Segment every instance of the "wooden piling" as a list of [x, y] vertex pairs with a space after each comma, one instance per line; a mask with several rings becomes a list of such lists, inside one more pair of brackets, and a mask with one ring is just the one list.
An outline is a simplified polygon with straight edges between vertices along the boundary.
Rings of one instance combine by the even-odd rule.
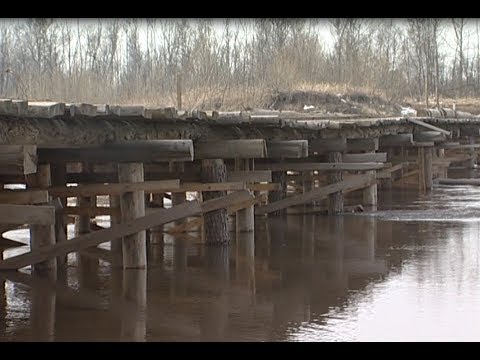
[[[67, 216], [60, 212], [56, 212], [55, 230], [56, 242], [60, 242], [67, 241], [68, 237], [67, 230]], [[66, 164], [51, 164], [51, 178], [52, 186], [66, 186]], [[57, 267], [64, 272], [67, 264], [67, 256], [61, 256], [57, 258]], [[59, 197], [63, 209], [65, 209], [67, 205], [67, 197]]]
[[425, 169], [424, 171], [425, 187], [428, 191], [432, 188], [433, 184], [433, 171], [432, 167], [433, 163], [433, 148], [431, 147], [425, 147], [424, 152], [424, 165]]
[[[134, 268], [140, 269], [146, 268], [146, 234], [144, 230], [134, 234], [124, 237], [122, 242], [123, 260], [123, 269]], [[122, 216], [122, 223], [145, 215], [145, 206], [144, 191], [125, 192], [120, 197], [120, 204]], [[122, 163], [118, 165], [118, 174], [119, 182], [143, 182], [144, 178], [143, 163]]]
[[[253, 232], [254, 230], [255, 217], [254, 214], [254, 205], [250, 205], [252, 206], [247, 207], [236, 212], [236, 224], [235, 228], [237, 232]], [[236, 164], [235, 168], [239, 167], [238, 171], [239, 170], [248, 171], [250, 170], [250, 163], [249, 159], [235, 159]]]
[[[174, 206], [182, 203], [186, 201], [186, 193], [184, 192], [174, 192], [176, 193], [172, 193], [172, 206]], [[183, 173], [185, 170], [185, 163], [183, 162], [170, 162], [169, 167], [169, 171], [175, 173]]]
[[[123, 253], [122, 242], [114, 240], [110, 241], [110, 245], [112, 256], [112, 261], [111, 266], [117, 268], [123, 267]], [[109, 207], [114, 208], [120, 208], [120, 200], [119, 196], [115, 195], [109, 195]], [[121, 218], [116, 215], [111, 215], [110, 218], [111, 226], [117, 224], [121, 222]]]
[[147, 296], [147, 273], [146, 269], [126, 269], [123, 273], [123, 297], [126, 302], [135, 305], [128, 311], [122, 311], [121, 328], [121, 341], [130, 341], [141, 342], [146, 341], [146, 318]]
[[[331, 215], [338, 214], [343, 212], [343, 205], [344, 201], [342, 191], [329, 195], [329, 201], [328, 214]], [[344, 179], [341, 171], [332, 171], [328, 176], [328, 184], [332, 184], [340, 182]], [[328, 161], [334, 163], [338, 163], [342, 162], [342, 152], [330, 152], [328, 155]]]
[[[469, 152], [470, 152], [470, 158], [469, 167], [470, 169], [474, 169], [476, 165], [477, 159], [477, 154], [476, 151], [478, 150], [472, 147]], [[475, 137], [471, 136], [469, 138], [469, 143], [472, 145], [476, 144], [475, 143]]]
[[[286, 171], [272, 171], [272, 182], [279, 184], [279, 190], [271, 191], [268, 192], [268, 203], [270, 204], [277, 201], [282, 200], [286, 198], [287, 191], [286, 180]], [[286, 212], [285, 208], [277, 211], [270, 213], [270, 215], [277, 216], [284, 215]]]
[[[377, 184], [375, 181], [375, 183], [368, 187], [363, 190], [363, 204], [365, 208], [371, 211], [376, 211], [377, 209]], [[376, 179], [376, 171], [374, 170], [372, 171], [367, 171], [366, 174], [371, 176]]]
[[[32, 251], [40, 248], [44, 246], [53, 245], [56, 243], [55, 234], [55, 229], [54, 225], [30, 225], [30, 244]], [[49, 278], [56, 279], [57, 264], [57, 260], [54, 258], [39, 263], [32, 266], [33, 273], [43, 275], [47, 275]], [[45, 188], [51, 186], [51, 180], [50, 165], [48, 164], [37, 166], [37, 173], [33, 177], [35, 182], [38, 187], [43, 187]]]
[[[163, 245], [163, 225], [159, 226], [151, 229], [150, 240], [150, 244], [158, 244]], [[164, 197], [164, 193], [155, 193], [153, 194], [152, 195], [152, 207], [157, 208], [164, 208], [164, 204], [163, 202]], [[152, 234], [155, 233], [154, 235]]]
[[426, 167], [425, 166], [425, 148], [423, 147], [418, 147], [417, 159], [418, 165], [418, 172], [419, 170], [418, 179], [419, 191], [424, 191], [426, 190], [425, 171]]
[[256, 291], [255, 276], [255, 239], [254, 232], [250, 232], [248, 233], [236, 233], [236, 249], [235, 272], [236, 280], [248, 288], [252, 297], [253, 302]]
[[34, 284], [31, 289], [30, 317], [33, 341], [46, 342], [55, 341], [56, 294], [54, 289], [43, 286], [40, 284]]
[[[204, 214], [204, 233], [206, 245], [219, 245], [228, 244], [230, 240], [230, 235], [228, 229], [228, 215], [226, 209], [220, 209]], [[223, 159], [207, 159], [202, 161], [201, 177], [203, 183], [226, 182], [227, 176], [227, 171]], [[205, 201], [226, 195], [225, 191], [202, 192], [203, 200]]]

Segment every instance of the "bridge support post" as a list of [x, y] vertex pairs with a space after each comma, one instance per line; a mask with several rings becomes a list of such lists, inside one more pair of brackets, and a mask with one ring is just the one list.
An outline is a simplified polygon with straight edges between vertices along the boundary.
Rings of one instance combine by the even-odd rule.
[[[333, 215], [343, 212], [344, 198], [341, 191], [329, 195], [329, 199], [328, 214]], [[328, 184], [332, 184], [337, 183], [343, 180], [343, 176], [342, 171], [331, 171], [328, 176]], [[328, 161], [334, 163], [338, 163], [342, 162], [342, 152], [330, 152], [328, 155]]]
[[[469, 167], [470, 169], [474, 169], [476, 165], [477, 159], [477, 155], [476, 151], [478, 151], [474, 148], [471, 148], [470, 151], [470, 160]], [[471, 136], [469, 138], [469, 143], [472, 145], [476, 144], [475, 143], [475, 137]]]
[[[67, 180], [67, 173], [66, 164], [62, 163], [56, 164], [51, 164], [51, 181], [53, 186], [66, 186]], [[55, 228], [56, 238], [56, 243], [66, 241], [68, 237], [67, 234], [67, 216], [59, 212], [56, 216]], [[57, 268], [64, 273], [66, 270], [67, 260], [67, 256], [61, 256], [57, 258]], [[67, 198], [61, 196], [60, 200], [63, 208], [65, 209], [67, 205]]]
[[[56, 243], [55, 230], [54, 225], [36, 225], [30, 225], [30, 244], [32, 251], [40, 248], [44, 246], [53, 245]], [[36, 174], [29, 178], [30, 186], [43, 188], [47, 188], [51, 186], [51, 179], [50, 164], [43, 165], [38, 165]], [[44, 276], [44, 275], [52, 279], [57, 279], [57, 259], [53, 258], [34, 265], [32, 266], [33, 273]]]
[[[203, 214], [204, 224], [204, 233], [206, 245], [227, 245], [230, 241], [230, 234], [228, 228], [228, 214], [226, 208], [213, 211]], [[202, 160], [201, 177], [202, 182], [206, 183], [219, 182], [226, 182], [227, 176], [227, 170], [225, 165], [223, 159], [208, 159]], [[202, 195], [204, 201], [227, 195], [225, 191], [212, 191], [210, 192], [203, 192]]]
[[[123, 265], [123, 249], [121, 241], [112, 240], [110, 243], [112, 257], [112, 261], [111, 266], [117, 268], [121, 268]], [[120, 209], [120, 200], [119, 196], [115, 195], [109, 195], [109, 207], [114, 208]], [[111, 215], [110, 220], [112, 225], [117, 224], [121, 222], [121, 216]]]
[[[285, 198], [287, 193], [286, 178], [286, 171], [272, 171], [272, 183], [278, 183], [281, 189], [274, 191], [268, 191], [268, 203], [270, 203], [281, 200]], [[271, 213], [270, 215], [276, 216], [283, 215], [287, 212], [283, 209]]]
[[[376, 211], [377, 209], [377, 183], [375, 182], [376, 183], [368, 187], [363, 190], [363, 204], [365, 208], [371, 211]], [[377, 171], [373, 170], [371, 171], [367, 171], [366, 174], [370, 174], [372, 177], [376, 178], [376, 172]]]
[[[130, 235], [123, 238], [122, 246], [123, 250], [123, 269], [134, 268], [141, 269], [146, 268], [146, 234], [144, 230], [134, 234]], [[120, 196], [120, 204], [122, 216], [122, 222], [134, 219], [145, 215], [145, 202], [144, 191], [134, 191], [125, 193]], [[120, 163], [118, 166], [118, 174], [119, 182], [144, 182], [144, 171], [142, 163]]]
[[[236, 212], [236, 232], [253, 232], [254, 230], [255, 217], [254, 216], [254, 205], [252, 205]], [[249, 159], [235, 159], [235, 161], [238, 165], [234, 168], [240, 167], [238, 170], [250, 171], [250, 163]]]

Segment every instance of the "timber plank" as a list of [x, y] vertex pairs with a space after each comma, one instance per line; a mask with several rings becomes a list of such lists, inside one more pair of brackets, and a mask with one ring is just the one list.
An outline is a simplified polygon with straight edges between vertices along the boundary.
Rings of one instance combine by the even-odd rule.
[[55, 222], [55, 207], [51, 206], [18, 205], [4, 204], [0, 204], [0, 221], [4, 224], [19, 224], [42, 225], [53, 225]]
[[49, 200], [49, 196], [48, 191], [42, 190], [30, 190], [25, 191], [19, 190], [4, 190], [0, 192], [0, 204], [12, 204], [23, 205], [34, 204], [47, 203]]

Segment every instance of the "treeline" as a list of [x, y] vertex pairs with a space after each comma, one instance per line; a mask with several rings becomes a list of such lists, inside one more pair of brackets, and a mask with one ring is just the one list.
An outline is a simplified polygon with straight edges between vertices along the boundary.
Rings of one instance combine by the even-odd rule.
[[478, 19], [406, 19], [399, 21], [388, 19], [152, 19], [144, 20], [124, 19], [73, 20], [69, 19], [2, 19], [0, 23], [0, 97], [10, 97], [98, 103], [132, 103], [169, 106], [177, 104], [177, 90], [181, 91], [183, 108], [238, 109], [247, 106], [269, 107], [273, 93], [298, 89], [344, 91], [357, 89], [395, 101], [408, 99], [434, 105], [444, 97], [472, 97], [480, 94], [480, 61]]

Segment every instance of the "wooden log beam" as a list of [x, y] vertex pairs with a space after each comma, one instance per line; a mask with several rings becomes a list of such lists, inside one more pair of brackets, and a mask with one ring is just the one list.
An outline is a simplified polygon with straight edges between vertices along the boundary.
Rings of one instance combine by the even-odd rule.
[[96, 146], [68, 146], [42, 147], [38, 149], [38, 156], [40, 162], [54, 163], [92, 161], [93, 158], [98, 163], [119, 162], [147, 162], [178, 161], [193, 161], [193, 142], [190, 140], [136, 140], [134, 141], [129, 141], [105, 144]]
[[48, 191], [40, 190], [32, 190], [28, 191], [22, 190], [4, 190], [0, 192], [0, 204], [15, 204], [19, 205], [40, 204], [49, 202], [49, 196]]
[[138, 117], [143, 116], [144, 112], [144, 108], [143, 106], [133, 105], [110, 105], [109, 108], [109, 113], [121, 117]]
[[28, 101], [28, 107], [25, 116], [29, 117], [46, 118], [51, 118], [59, 116], [65, 116], [65, 104], [61, 103], [44, 101]]
[[105, 215], [114, 216], [120, 216], [120, 207], [77, 207], [69, 206], [61, 210], [62, 213], [68, 215], [83, 216], [87, 216], [91, 218], [93, 217]]
[[265, 140], [261, 139], [254, 139], [252, 140], [234, 140], [212, 141], [198, 141], [194, 143], [194, 147], [195, 159], [234, 159], [267, 158], [267, 149]]
[[97, 108], [95, 105], [82, 103], [67, 103], [66, 102], [65, 107], [66, 112], [71, 116], [69, 117], [84, 116], [90, 117], [92, 116], [96, 116], [97, 112]]
[[478, 126], [470, 126], [472, 127], [465, 126], [461, 126], [460, 129], [460, 136], [465, 136], [469, 137], [472, 136], [476, 137], [480, 136], [480, 127]]
[[272, 183], [264, 184], [260, 183], [257, 183], [253, 184], [247, 184], [246, 187], [248, 190], [255, 191], [278, 191], [281, 189], [282, 185], [279, 183]]
[[413, 140], [416, 142], [432, 142], [445, 141], [446, 139], [446, 135], [438, 131], [420, 131], [422, 132], [417, 132], [413, 133]]
[[312, 171], [316, 170], [331, 171], [364, 171], [375, 170], [383, 168], [383, 163], [377, 163], [373, 162], [367, 163], [295, 163], [282, 162], [278, 163], [270, 163], [256, 164], [256, 167], [260, 169], [268, 169], [272, 171]]
[[247, 188], [244, 182], [225, 182], [221, 183], [185, 183], [181, 184], [176, 188], [171, 189], [166, 191], [174, 193], [181, 192], [195, 192], [200, 191], [204, 192], [221, 191], [232, 191], [243, 190]]
[[382, 147], [391, 147], [404, 146], [413, 144], [413, 134], [397, 134], [393, 135], [389, 135], [381, 136], [379, 139], [379, 146]]
[[316, 153], [320, 154], [324, 154], [332, 152], [345, 152], [347, 149], [347, 141], [345, 137], [338, 137], [340, 138], [321, 139], [317, 139], [309, 140], [309, 151], [311, 154]]
[[386, 162], [387, 160], [387, 154], [386, 152], [382, 152], [378, 153], [370, 152], [372, 153], [350, 154], [343, 154], [343, 162], [348, 163], [358, 163], [379, 162]]
[[291, 206], [300, 205], [316, 200], [326, 199], [331, 194], [341, 191], [344, 193], [352, 189], [357, 190], [371, 185], [375, 180], [369, 175], [356, 175], [337, 183], [313, 190], [308, 193], [292, 196], [269, 204], [264, 206], [258, 207], [254, 210], [256, 215], [260, 215], [284, 209]]
[[480, 148], [480, 144], [468, 144], [450, 143], [445, 143], [441, 144], [438, 144], [439, 149], [440, 148], [447, 149], [476, 149]]
[[272, 182], [272, 175], [270, 170], [253, 170], [249, 171], [231, 171], [227, 173], [227, 182], [240, 182], [251, 183], [268, 182]]
[[62, 187], [52, 187], [48, 189], [49, 193], [54, 197], [77, 197], [81, 196], [86, 197], [100, 195], [120, 195], [127, 192], [137, 191], [158, 192], [162, 191], [167, 192], [173, 191], [179, 188], [180, 184], [178, 179], [170, 180], [126, 183], [104, 184], [91, 184], [78, 186]]
[[271, 158], [276, 158], [280, 159], [285, 158], [301, 158], [308, 157], [308, 140], [292, 140], [290, 141], [268, 141], [266, 142], [268, 157]]
[[57, 256], [63, 255], [98, 245], [102, 243], [117, 239], [146, 229], [164, 224], [187, 217], [193, 216], [213, 211], [246, 201], [253, 197], [246, 191], [239, 191], [217, 199], [207, 201], [201, 204], [197, 201], [188, 201], [180, 205], [167, 209], [158, 209], [143, 217], [132, 220], [125, 223], [112, 225], [112, 227], [74, 238], [66, 242], [60, 243], [27, 253], [9, 258], [0, 262], [0, 270], [16, 270], [31, 264], [35, 264]]
[[2, 224], [25, 224], [48, 225], [53, 225], [55, 222], [55, 208], [52, 206], [19, 205], [0, 204], [0, 220]]
[[443, 179], [437, 179], [436, 178], [435, 183], [442, 185], [467, 185], [480, 186], [480, 179], [461, 178], [455, 179], [449, 179], [445, 178]]
[[9, 175], [23, 175], [36, 173], [37, 169], [37, 149], [36, 145], [0, 145], [0, 174]]
[[438, 131], [448, 136], [452, 133], [451, 132], [438, 127], [432, 125], [416, 119], [410, 118], [407, 119], [407, 120], [417, 125], [427, 128], [431, 130]]
[[379, 142], [378, 138], [368, 138], [364, 139], [347, 139], [347, 146], [346, 151], [349, 152], [356, 152], [360, 151], [371, 152], [377, 151], [379, 147]]

